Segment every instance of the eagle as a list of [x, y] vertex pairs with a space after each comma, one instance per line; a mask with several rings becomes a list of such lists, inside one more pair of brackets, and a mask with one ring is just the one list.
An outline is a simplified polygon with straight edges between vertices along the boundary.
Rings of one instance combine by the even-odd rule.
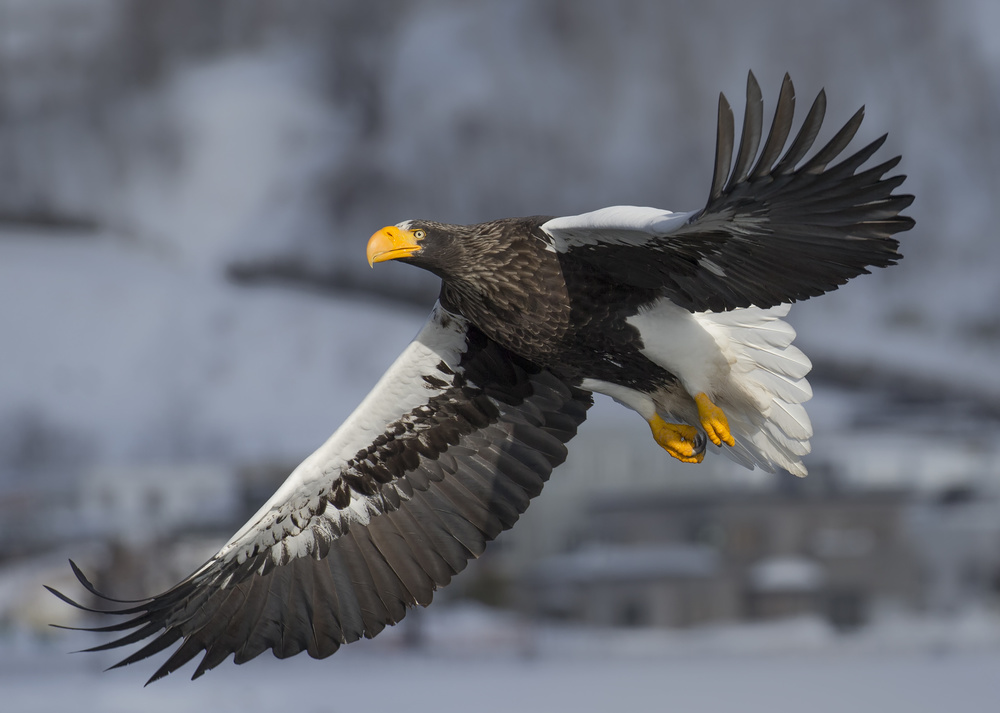
[[378, 230], [366, 245], [370, 265], [396, 259], [440, 276], [441, 292], [426, 324], [344, 424], [297, 468], [251, 519], [207, 562], [170, 590], [143, 600], [119, 600], [101, 595], [72, 561], [73, 572], [90, 595], [112, 603], [109, 609], [91, 609], [50, 588], [54, 595], [83, 610], [126, 617], [90, 630], [118, 635], [89, 652], [145, 643], [113, 669], [174, 648], [149, 680], [160, 679], [200, 655], [193, 679], [231, 657], [238, 665], [270, 649], [280, 659], [304, 652], [319, 659], [397, 622], [415, 605], [424, 605], [498, 535], [514, 525], [566, 454], [598, 391], [642, 416], [656, 442], [673, 458], [699, 464], [708, 450], [719, 451], [743, 465], [802, 475], [812, 429], [803, 405], [811, 396], [808, 359], [792, 343], [794, 332], [783, 320], [790, 303], [826, 293], [873, 267], [886, 267], [901, 259], [894, 234], [913, 228], [913, 219], [900, 215], [914, 197], [894, 193], [906, 176], [887, 176], [901, 157], [863, 168], [887, 137], [883, 136], [841, 159], [863, 120], [863, 107], [823, 146], [809, 156], [826, 113], [825, 93], [819, 93], [790, 143], [796, 93], [787, 74], [765, 139], [761, 89], [751, 72], [739, 145], [734, 154], [734, 115], [720, 93], [714, 169], [707, 204], [700, 210], [679, 213], [652, 207], [614, 206], [572, 216], [531, 216], [461, 226], [411, 219]]

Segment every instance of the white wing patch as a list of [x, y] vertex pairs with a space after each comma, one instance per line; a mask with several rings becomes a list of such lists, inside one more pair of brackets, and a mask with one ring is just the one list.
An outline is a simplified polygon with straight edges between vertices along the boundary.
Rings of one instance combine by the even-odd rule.
[[552, 238], [552, 247], [558, 252], [564, 252], [572, 248], [589, 245], [610, 244], [640, 246], [654, 238], [665, 236], [686, 224], [696, 212], [676, 213], [659, 208], [632, 206], [613, 206], [578, 215], [553, 218], [542, 225], [541, 229]]
[[[300, 511], [319, 501], [319, 489], [337, 480], [336, 470], [365, 448], [394, 421], [404, 414], [427, 403], [428, 399], [448, 388], [451, 382], [434, 388], [424, 377], [432, 374], [443, 380], [448, 378], [437, 369], [438, 363], [456, 364], [465, 350], [467, 321], [436, 305], [429, 321], [388, 370], [358, 407], [328, 440], [298, 466], [275, 493], [220, 551], [219, 557], [244, 559], [258, 546], [268, 547], [284, 540], [283, 546], [297, 548], [304, 546], [298, 538], [312, 542], [312, 533], [305, 531], [288, 537], [298, 529], [288, 511]], [[370, 519], [372, 506], [368, 497], [353, 492], [351, 503], [338, 515], [365, 524]]]

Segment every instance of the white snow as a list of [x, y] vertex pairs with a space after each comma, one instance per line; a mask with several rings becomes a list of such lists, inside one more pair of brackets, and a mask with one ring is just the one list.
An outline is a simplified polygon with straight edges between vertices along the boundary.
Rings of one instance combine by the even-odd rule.
[[86, 440], [92, 462], [177, 461], [236, 462], [298, 460], [321, 444], [356, 406], [427, 318], [417, 310], [386, 309], [370, 303], [282, 289], [242, 289], [111, 236], [3, 235], [0, 244], [0, 331], [4, 336], [4, 367], [0, 372], [0, 423], [11, 424], [28, 413]]
[[154, 669], [148, 662], [109, 672], [100, 670], [117, 660], [110, 654], [65, 655], [69, 633], [43, 642], [22, 637], [0, 639], [0, 683], [6, 708], [26, 713], [71, 709], [86, 712], [209, 710], [218, 712], [259, 710], [408, 711], [460, 712], [555, 711], [745, 711], [749, 713], [823, 713], [904, 711], [908, 713], [975, 712], [991, 710], [1000, 695], [1000, 627], [995, 617], [976, 612], [954, 620], [895, 619], [856, 635], [838, 636], [817, 620], [801, 619], [757, 625], [704, 628], [688, 631], [565, 630], [534, 625], [479, 609], [424, 611], [428, 649], [410, 651], [399, 648], [402, 639], [387, 632], [374, 641], [355, 644], [320, 662], [303, 655], [281, 662], [266, 654], [239, 668], [227, 662], [194, 683], [188, 680], [192, 665], [145, 689], [141, 685]]
[[[796, 344], [804, 351], [861, 374], [874, 369], [885, 377], [923, 381], [930, 387], [993, 402], [1000, 400], [1000, 371], [996, 367], [998, 344], [992, 338], [969, 336], [965, 319], [971, 315], [968, 310], [936, 314], [941, 306], [936, 295], [929, 291], [920, 296], [896, 288], [909, 304], [897, 305], [897, 296], [888, 290], [880, 295], [871, 282], [889, 277], [889, 272], [876, 271], [875, 275], [862, 277], [836, 292], [792, 307], [788, 318], [797, 331]], [[991, 289], [996, 280], [995, 266], [987, 262], [974, 267], [967, 276], [941, 276], [939, 281], [953, 285], [954, 293], [948, 299], [963, 299], [971, 309], [978, 309], [983, 301], [994, 302], [992, 297], [977, 298], [974, 293]]]
[[[123, 158], [122, 185], [118, 187], [111, 220], [116, 229], [157, 246], [164, 253], [204, 269], [218, 271], [236, 257], [253, 257], [265, 246], [273, 250], [276, 237], [292, 241], [302, 232], [329, 238], [330, 226], [315, 222], [316, 207], [308, 203], [329, 164], [336, 164], [349, 146], [342, 121], [320, 95], [307, 56], [286, 48], [256, 54], [231, 56], [215, 62], [184, 67], [173, 74], [165, 85], [151, 95], [137, 97], [127, 109], [125, 130], [131, 141]], [[170, 144], [175, 155], [164, 157], [153, 153], [158, 144]]]

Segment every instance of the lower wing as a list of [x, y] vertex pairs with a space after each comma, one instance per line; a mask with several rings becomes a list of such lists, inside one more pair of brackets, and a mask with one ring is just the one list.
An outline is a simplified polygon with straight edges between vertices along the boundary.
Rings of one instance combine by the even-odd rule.
[[149, 680], [161, 679], [203, 652], [194, 679], [231, 656], [240, 664], [270, 649], [281, 659], [304, 651], [317, 658], [329, 656], [345, 643], [372, 636], [403, 618], [409, 606], [429, 604], [435, 589], [444, 585], [502, 531], [511, 527], [567, 453], [564, 444], [574, 436], [591, 403], [591, 394], [500, 348], [466, 320], [437, 306], [427, 324], [344, 425], [294, 472], [258, 513], [208, 562], [168, 592], [140, 601], [115, 600], [98, 593], [74, 564], [75, 575], [94, 597], [126, 606], [110, 611], [90, 610], [51, 588], [60, 599], [85, 610], [128, 617], [127, 621], [88, 630], [124, 633], [120, 638], [89, 650], [105, 650], [149, 640], [146, 645], [114, 666], [120, 667], [149, 657], [181, 642]]

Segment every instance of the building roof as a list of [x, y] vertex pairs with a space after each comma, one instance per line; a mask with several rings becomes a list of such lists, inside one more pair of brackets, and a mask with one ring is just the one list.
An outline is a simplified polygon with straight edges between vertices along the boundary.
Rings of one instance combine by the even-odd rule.
[[792, 556], [776, 556], [760, 560], [751, 567], [748, 578], [750, 586], [755, 592], [813, 592], [821, 588], [826, 580], [826, 573], [821, 565], [810, 559]]
[[713, 576], [719, 572], [719, 557], [715, 550], [705, 545], [671, 545], [655, 544], [633, 545], [589, 545], [573, 552], [548, 558], [542, 561], [534, 572], [539, 581], [550, 583], [563, 582], [582, 582], [661, 579], [666, 578], [701, 578]]

